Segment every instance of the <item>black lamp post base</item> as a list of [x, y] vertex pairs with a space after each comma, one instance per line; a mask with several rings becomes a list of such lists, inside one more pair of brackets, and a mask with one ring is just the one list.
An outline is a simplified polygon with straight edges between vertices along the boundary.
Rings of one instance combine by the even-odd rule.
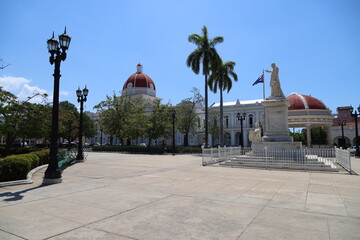
[[54, 171], [46, 171], [45, 174], [43, 181], [44, 186], [45, 185], [61, 183], [62, 182], [61, 171], [59, 168], [58, 170]]
[[84, 156], [82, 155], [77, 155], [76, 160], [76, 162], [84, 162]]

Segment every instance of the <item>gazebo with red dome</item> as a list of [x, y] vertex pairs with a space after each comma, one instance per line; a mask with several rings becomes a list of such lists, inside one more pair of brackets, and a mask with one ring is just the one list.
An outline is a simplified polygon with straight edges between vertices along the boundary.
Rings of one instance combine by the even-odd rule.
[[331, 144], [331, 140], [330, 127], [332, 123], [332, 117], [331, 112], [326, 106], [323, 102], [316, 98], [311, 96], [297, 93], [293, 93], [287, 96], [287, 98], [291, 104], [288, 108], [288, 120], [289, 128], [299, 128], [306, 127], [307, 131], [307, 146], [311, 147], [311, 127], [321, 126], [326, 128], [327, 132], [328, 144]]

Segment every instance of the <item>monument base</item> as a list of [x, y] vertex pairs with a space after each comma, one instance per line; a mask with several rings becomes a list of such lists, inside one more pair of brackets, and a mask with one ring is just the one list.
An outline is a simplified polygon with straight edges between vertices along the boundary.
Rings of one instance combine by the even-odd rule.
[[262, 142], [291, 142], [294, 140], [289, 136], [288, 121], [288, 107], [290, 104], [289, 100], [285, 98], [274, 98], [263, 101], [265, 121], [264, 135], [262, 138]]
[[303, 152], [298, 150], [302, 150], [302, 143], [300, 142], [256, 142], [258, 143], [253, 143], [251, 147], [252, 149], [251, 154], [252, 156], [263, 157], [267, 154], [271, 155], [272, 158], [276, 158], [272, 161], [276, 161], [277, 158], [282, 159], [287, 158], [285, 159], [290, 159], [294, 160], [303, 158], [304, 156]]
[[266, 136], [262, 137], [262, 141], [265, 142], [277, 142], [281, 143], [285, 142], [290, 143], [288, 142], [293, 142], [293, 138], [291, 136], [287, 135], [275, 135], [271, 136]]
[[285, 151], [292, 150], [298, 150], [302, 149], [302, 143], [300, 142], [253, 142], [251, 146], [252, 150], [255, 151], [259, 150], [264, 151], [266, 147], [268, 151], [269, 150]]

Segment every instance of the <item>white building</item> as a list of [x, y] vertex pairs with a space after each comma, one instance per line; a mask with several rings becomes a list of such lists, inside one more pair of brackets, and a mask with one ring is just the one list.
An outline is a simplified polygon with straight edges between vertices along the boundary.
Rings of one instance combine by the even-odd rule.
[[[242, 145], [247, 147], [252, 145], [248, 137], [249, 131], [255, 129], [255, 124], [259, 122], [263, 123], [263, 118], [264, 111], [262, 103], [263, 99], [252, 100], [229, 102], [223, 103], [224, 115], [224, 121], [225, 143], [228, 146], [235, 146]], [[322, 126], [327, 129], [329, 146], [332, 144], [337, 136], [332, 136], [331, 128], [333, 121], [333, 117], [330, 111], [323, 102], [316, 98], [311, 96], [297, 93], [293, 93], [287, 96], [291, 104], [288, 109], [288, 118], [289, 128], [307, 128], [307, 143], [308, 147], [312, 146], [311, 139], [310, 128], [317, 126]], [[148, 101], [153, 101], [158, 98], [156, 96], [156, 86], [153, 80], [143, 72], [142, 64], [138, 64], [136, 72], [129, 77], [123, 86], [122, 92], [122, 96], [140, 96]], [[196, 111], [200, 119], [197, 133], [189, 135], [188, 141], [189, 145], [198, 146], [204, 144], [204, 110], [202, 106], [197, 106]], [[102, 137], [102, 143], [106, 144], [110, 143], [109, 136], [102, 133], [101, 129], [99, 129], [99, 134], [93, 138], [87, 140], [88, 143], [100, 143]], [[215, 145], [219, 144], [219, 140], [218, 136], [212, 136], [209, 133], [209, 145]], [[182, 134], [178, 132], [176, 134], [176, 145], [184, 145], [184, 138]], [[220, 107], [220, 103], [214, 103], [209, 108], [209, 112], [212, 111], [218, 112]], [[94, 113], [86, 112], [94, 121], [98, 116]], [[135, 141], [135, 145], [146, 141], [145, 137]], [[238, 116], [245, 116], [242, 122], [243, 126], [241, 130], [241, 121]], [[121, 142], [117, 139], [113, 139], [113, 144], [118, 144]], [[172, 144], [170, 139], [166, 141], [168, 145]]]

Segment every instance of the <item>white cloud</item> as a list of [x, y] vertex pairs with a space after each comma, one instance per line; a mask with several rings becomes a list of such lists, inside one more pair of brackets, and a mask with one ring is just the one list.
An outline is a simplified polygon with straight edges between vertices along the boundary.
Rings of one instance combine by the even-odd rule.
[[23, 85], [28, 83], [31, 82], [31, 81], [22, 77], [2, 76], [4, 77], [0, 77], [0, 86], [4, 88], [4, 90], [9, 91], [16, 91], [22, 88]]
[[[42, 94], [48, 94], [48, 98], [44, 100], [47, 102], [52, 102], [53, 98], [52, 89], [51, 92], [51, 96], [50, 93], [45, 89], [43, 89], [37, 86], [32, 86], [28, 84], [32, 81], [25, 78], [21, 77], [3, 76], [5, 77], [0, 77], [0, 85], [4, 90], [12, 92], [13, 94], [17, 96], [19, 100], [26, 101], [30, 97], [37, 93]], [[32, 103], [39, 103], [43, 102], [43, 98], [41, 96], [37, 96], [28, 101]], [[60, 91], [59, 94], [61, 99], [61, 96], [68, 96], [70, 92], [64, 91]]]
[[[40, 87], [34, 86], [30, 86], [27, 84], [25, 84], [17, 95], [17, 96], [19, 99], [20, 100], [27, 100], [29, 96], [30, 97], [37, 93], [44, 94], [46, 93], [47, 95], [47, 90], [39, 88]], [[41, 103], [43, 100], [44, 99], [40, 96], [36, 96], [30, 100], [30, 102], [35, 103]], [[48, 99], [49, 101], [49, 98]]]

